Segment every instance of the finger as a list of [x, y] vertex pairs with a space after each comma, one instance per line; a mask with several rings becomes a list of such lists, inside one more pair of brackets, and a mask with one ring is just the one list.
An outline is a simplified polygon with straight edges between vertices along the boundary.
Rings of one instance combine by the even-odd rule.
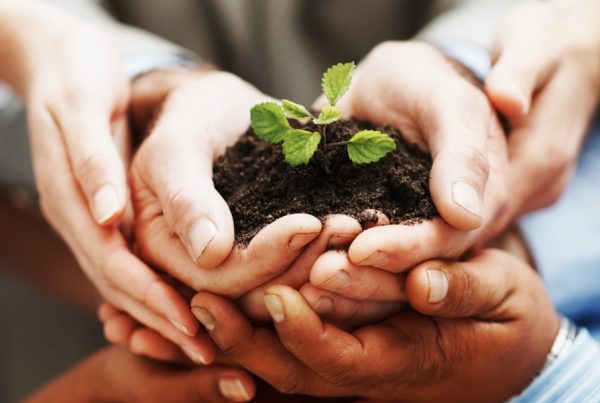
[[300, 293], [315, 312], [324, 320], [335, 324], [344, 328], [359, 326], [378, 322], [404, 309], [407, 304], [401, 301], [377, 301], [373, 300], [365, 301], [359, 301], [346, 298], [332, 292], [326, 291], [306, 283], [300, 290]]
[[171, 323], [163, 317], [158, 315], [137, 301], [118, 291], [114, 291], [111, 296], [112, 300], [125, 311], [129, 313], [136, 321], [158, 332], [165, 338], [181, 348], [188, 357], [194, 362], [200, 364], [207, 365], [213, 361], [215, 357], [215, 349], [207, 335], [203, 330], [196, 333], [194, 337], [185, 334], [181, 332]]
[[553, 32], [555, 21], [554, 14], [545, 5], [532, 2], [521, 6], [510, 14], [501, 28], [496, 41], [495, 50], [497, 57], [485, 83], [486, 91], [495, 107], [511, 119], [520, 118], [528, 113], [534, 93], [539, 86], [544, 83], [557, 66], [559, 59], [559, 43], [554, 39], [550, 40], [546, 32]]
[[464, 262], [430, 261], [419, 266], [408, 273], [406, 289], [409, 301], [412, 307], [423, 314], [451, 318], [458, 318], [477, 317], [498, 319], [505, 309], [507, 300], [516, 293], [519, 282], [522, 278], [520, 272], [526, 273], [530, 271], [523, 263], [503, 252], [492, 250], [487, 250]]
[[102, 322], [106, 322], [108, 320], [112, 317], [117, 315], [121, 313], [121, 311], [113, 305], [109, 303], [105, 302], [103, 302], [98, 308], [98, 317]]
[[358, 266], [371, 266], [396, 273], [404, 271], [423, 261], [440, 257], [452, 256], [457, 253], [462, 253], [461, 249], [470, 243], [473, 238], [474, 234], [469, 232], [457, 232], [438, 217], [415, 225], [393, 225], [371, 228], [359, 234], [350, 246], [348, 253], [349, 260]]
[[[559, 197], [573, 174], [589, 122], [595, 110], [597, 93], [583, 81], [573, 80], [574, 72], [569, 65], [563, 65], [554, 75], [537, 96], [536, 101], [529, 114], [514, 126], [509, 137], [509, 146], [511, 177], [511, 186], [513, 194], [515, 215], [554, 203]], [[563, 100], [558, 106], [555, 102], [556, 98]]]
[[359, 220], [363, 228], [368, 229], [376, 226], [389, 225], [390, 223], [389, 218], [382, 212], [377, 210], [371, 209], [366, 209], [360, 213]]
[[198, 325], [190, 311], [187, 303], [171, 286], [124, 248], [118, 248], [105, 255], [104, 267], [103, 272], [105, 277], [124, 293], [136, 299], [154, 311], [163, 314], [178, 330], [187, 335], [191, 336], [195, 335], [198, 329]]
[[58, 119], [57, 123], [67, 150], [73, 173], [85, 196], [97, 223], [102, 224], [112, 224], [119, 220], [125, 210], [127, 197], [127, 187], [123, 161], [113, 139], [110, 118], [111, 112], [107, 111], [104, 115], [100, 110], [89, 108], [82, 108], [77, 111], [69, 111], [69, 119], [61, 118], [59, 114], [53, 114], [53, 119]]
[[[204, 268], [212, 268], [218, 265], [229, 255], [234, 243], [234, 234], [233, 219], [226, 203], [214, 187], [212, 180], [212, 169], [213, 157], [209, 140], [204, 134], [204, 130], [197, 126], [208, 118], [196, 115], [190, 116], [190, 106], [175, 96], [167, 101], [149, 137], [138, 154], [139, 158], [134, 165], [134, 169], [147, 188], [156, 196], [169, 228], [176, 233], [192, 260]], [[188, 134], [187, 141], [173, 141], [173, 132]]]
[[[436, 95], [431, 107], [424, 114], [424, 128], [433, 160], [429, 181], [431, 196], [437, 209], [446, 222], [459, 230], [474, 230], [482, 225], [484, 217], [484, 196], [490, 170], [488, 143], [488, 137], [496, 122], [487, 99], [478, 89], [461, 79], [459, 84], [448, 87], [448, 93]], [[457, 80], [458, 75], [452, 79]]]
[[279, 341], [274, 333], [266, 329], [258, 327], [254, 328], [240, 312], [231, 301], [211, 294], [199, 293], [191, 301], [192, 308], [198, 319], [208, 329], [212, 339], [221, 350], [239, 364], [267, 382], [282, 393], [310, 393], [309, 385], [314, 381], [314, 375], [301, 363], [292, 356]]
[[400, 373], [407, 363], [401, 363], [404, 357], [401, 350], [397, 349], [389, 360], [383, 360], [379, 358], [390, 355], [390, 347], [398, 343], [398, 330], [388, 326], [368, 327], [362, 328], [352, 335], [330, 324], [322, 322], [298, 292], [286, 286], [275, 286], [270, 288], [265, 295], [265, 302], [273, 319], [280, 340], [291, 353], [329, 382], [342, 387], [351, 386], [359, 382], [370, 382], [370, 376], [377, 377], [382, 369], [394, 368], [395, 373]]
[[346, 251], [330, 251], [323, 254], [314, 264], [310, 273], [310, 281], [312, 285], [335, 293], [347, 298], [359, 301], [404, 301], [406, 297], [404, 287], [405, 275], [391, 273], [383, 270], [367, 266], [357, 266], [349, 260]]
[[252, 290], [240, 298], [239, 302], [245, 313], [255, 320], [264, 321], [270, 321], [270, 317], [264, 305], [263, 295], [268, 287], [274, 284], [284, 284], [297, 289], [307, 282], [311, 268], [320, 255], [329, 248], [338, 248], [347, 246], [362, 230], [360, 225], [356, 219], [343, 215], [332, 215], [325, 218], [322, 230], [318, 237], [310, 243], [307, 247], [285, 272], [275, 278]]
[[[36, 157], [36, 176], [43, 188], [39, 192], [45, 196], [42, 200], [42, 207], [46, 216], [75, 253], [79, 262], [86, 273], [99, 288], [101, 293], [106, 293], [108, 289], [116, 289], [143, 304], [147, 304], [151, 309], [167, 318], [186, 334], [194, 334], [199, 327], [192, 315], [186, 302], [166, 283], [154, 272], [131, 253], [125, 240], [117, 228], [99, 228], [93, 220], [85, 207], [85, 201], [71, 175], [58, 175], [50, 179], [46, 167], [53, 166], [58, 172], [68, 172], [67, 157], [61, 145], [56, 121], [48, 109], [38, 105], [32, 105], [30, 124], [34, 133], [44, 133], [44, 136], [32, 136], [32, 149]], [[117, 305], [115, 301], [108, 299]], [[124, 309], [121, 304], [119, 308]]]
[[131, 333], [128, 347], [134, 354], [143, 355], [157, 360], [182, 364], [189, 364], [189, 359], [184, 355], [179, 347], [164, 337], [154, 330], [146, 327], [139, 327]]
[[106, 339], [112, 343], [124, 347], [128, 347], [130, 338], [134, 331], [139, 325], [132, 317], [126, 314], [117, 314], [104, 322], [104, 334]]
[[227, 401], [236, 402], [243, 402], [252, 400], [256, 392], [255, 382], [247, 372], [241, 369], [226, 367], [207, 367], [193, 370], [171, 372], [164, 372], [169, 375], [164, 380], [164, 389], [172, 391], [169, 399], [172, 401], [191, 401], [214, 402], [223, 402]]
[[228, 258], [219, 266], [218, 270], [203, 270], [191, 262], [181, 244], [169, 234], [168, 226], [161, 216], [156, 216], [151, 220], [138, 219], [137, 237], [141, 254], [149, 261], [165, 270], [182, 282], [197, 290], [204, 290], [235, 298], [273, 278], [287, 269], [300, 254], [305, 246], [318, 236], [321, 230], [321, 222], [315, 217], [304, 214], [292, 214], [278, 219], [264, 228], [255, 236], [247, 247], [236, 246]]

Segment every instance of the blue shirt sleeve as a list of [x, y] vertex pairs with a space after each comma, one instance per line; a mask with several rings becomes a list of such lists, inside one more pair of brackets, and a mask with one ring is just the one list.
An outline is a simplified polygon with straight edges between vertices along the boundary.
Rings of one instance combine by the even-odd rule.
[[583, 328], [577, 336], [571, 349], [564, 355], [560, 357], [542, 372], [540, 376], [534, 380], [527, 389], [518, 396], [512, 399], [510, 403], [549, 402], [600, 402], [600, 344]]

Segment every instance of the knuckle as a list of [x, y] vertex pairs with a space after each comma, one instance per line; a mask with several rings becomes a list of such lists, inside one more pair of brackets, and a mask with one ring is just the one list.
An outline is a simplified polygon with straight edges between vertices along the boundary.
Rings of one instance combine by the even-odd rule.
[[164, 210], [165, 216], [171, 227], [177, 231], [184, 231], [187, 223], [187, 219], [191, 214], [194, 209], [194, 204], [193, 204], [183, 188], [175, 188], [167, 190], [164, 203]]
[[91, 178], [93, 178], [98, 175], [102, 172], [103, 166], [104, 155], [97, 151], [91, 151], [89, 152], [85, 152], [80, 156], [73, 159], [73, 167], [75, 175], [78, 181], [85, 182]]
[[320, 371], [321, 374], [326, 380], [334, 385], [343, 387], [352, 385], [360, 381], [363, 377], [362, 371], [360, 366], [355, 366], [354, 360], [348, 357], [352, 357], [356, 352], [353, 348], [347, 347], [341, 347], [336, 356], [327, 366]]
[[490, 165], [488, 159], [481, 151], [476, 148], [472, 146], [466, 146], [461, 150], [461, 154], [464, 162], [464, 166], [469, 167], [475, 178], [479, 178], [485, 181], [489, 177], [490, 169]]

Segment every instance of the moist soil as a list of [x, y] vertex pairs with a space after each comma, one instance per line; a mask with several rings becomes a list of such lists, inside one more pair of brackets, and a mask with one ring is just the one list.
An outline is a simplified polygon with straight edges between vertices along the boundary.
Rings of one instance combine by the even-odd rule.
[[[349, 140], [355, 132], [365, 129], [376, 129], [388, 134], [396, 141], [397, 149], [373, 164], [357, 165], [350, 161], [346, 146], [335, 145], [325, 146], [322, 138], [318, 149], [309, 164], [293, 168], [285, 161], [280, 145], [272, 145], [257, 138], [251, 129], [246, 133], [218, 159], [214, 168], [214, 181], [216, 188], [229, 205], [234, 221], [237, 243], [244, 245], [262, 228], [280, 217], [294, 213], [306, 213], [322, 219], [331, 214], [345, 214], [356, 218], [364, 225], [370, 221], [377, 221], [377, 216], [360, 214], [367, 209], [374, 209], [383, 212], [393, 224], [413, 224], [437, 215], [429, 190], [428, 183], [432, 162], [429, 154], [406, 142], [398, 130], [390, 126], [373, 126], [366, 122], [352, 119], [336, 122], [325, 127], [327, 143], [332, 143]], [[311, 123], [303, 125], [291, 120], [291, 126], [317, 132], [317, 127]]]

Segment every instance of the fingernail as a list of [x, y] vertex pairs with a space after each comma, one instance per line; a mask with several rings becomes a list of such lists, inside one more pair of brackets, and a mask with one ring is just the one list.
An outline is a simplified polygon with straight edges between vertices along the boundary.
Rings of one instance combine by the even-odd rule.
[[513, 81], [508, 80], [503, 82], [503, 91], [508, 95], [514, 99], [520, 104], [521, 108], [521, 114], [527, 114], [529, 107], [529, 100], [524, 92], [518, 84]]
[[116, 189], [110, 184], [101, 187], [95, 194], [93, 198], [93, 212], [96, 219], [99, 223], [103, 223], [116, 214], [119, 209], [120, 205]]
[[448, 279], [446, 275], [443, 271], [431, 269], [432, 270], [427, 270], [427, 276], [430, 290], [429, 293], [428, 303], [433, 304], [439, 303], [444, 300], [447, 294], [448, 290]]
[[208, 360], [200, 353], [195, 351], [188, 348], [182, 348], [185, 353], [193, 362], [204, 365], [208, 365]]
[[479, 196], [476, 190], [469, 184], [465, 182], [461, 181], [456, 181], [452, 186], [452, 197], [453, 201], [464, 209], [471, 213], [480, 217], [482, 217], [482, 208]]
[[320, 297], [316, 305], [314, 307], [315, 311], [320, 314], [324, 314], [333, 312], [334, 305], [333, 300], [327, 297]]
[[339, 270], [335, 275], [330, 278], [320, 285], [320, 287], [325, 288], [332, 291], [337, 291], [342, 290], [348, 287], [351, 281], [351, 277], [349, 273], [345, 270]]
[[194, 261], [197, 261], [209, 244], [216, 236], [218, 232], [217, 228], [211, 220], [206, 218], [200, 218], [198, 221], [189, 233], [189, 239]]
[[389, 263], [389, 257], [384, 253], [380, 251], [377, 251], [359, 263], [361, 265], [375, 266], [377, 267], [384, 266]]
[[264, 299], [265, 304], [268, 311], [275, 322], [280, 323], [285, 319], [283, 305], [281, 300], [279, 296], [272, 294], [265, 294]]
[[249, 401], [250, 397], [243, 384], [240, 379], [231, 379], [225, 378], [219, 380], [218, 384], [221, 392], [224, 397], [230, 400], [235, 401]]
[[194, 315], [202, 324], [208, 331], [213, 331], [216, 326], [216, 320], [207, 309], [198, 307], [192, 307], [191, 310]]
[[305, 246], [316, 237], [317, 233], [304, 233], [302, 234], [298, 234], [293, 236], [289, 243], [288, 248], [293, 251], [295, 251], [299, 250]]
[[172, 319], [170, 320], [174, 327], [175, 327], [181, 332], [189, 336], [191, 336], [193, 337], [194, 335], [189, 329], [179, 322], [175, 320]]

